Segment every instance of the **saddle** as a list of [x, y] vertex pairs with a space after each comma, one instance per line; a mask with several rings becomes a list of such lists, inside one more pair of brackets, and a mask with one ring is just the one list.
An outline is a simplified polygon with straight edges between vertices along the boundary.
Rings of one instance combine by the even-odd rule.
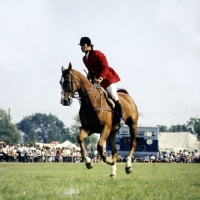
[[108, 103], [112, 108], [113, 110], [115, 107], [115, 102], [108, 90], [107, 90], [102, 87], [99, 88], [103, 91], [103, 92], [106, 99]]

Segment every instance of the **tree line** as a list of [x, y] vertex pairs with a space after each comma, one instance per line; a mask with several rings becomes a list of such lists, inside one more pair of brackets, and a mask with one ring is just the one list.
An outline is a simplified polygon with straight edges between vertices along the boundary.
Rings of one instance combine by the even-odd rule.
[[[30, 144], [34, 144], [37, 142], [45, 143], [49, 143], [52, 141], [59, 141], [60, 144], [67, 140], [77, 145], [77, 136], [79, 132], [79, 129], [81, 125], [79, 115], [74, 116], [74, 123], [69, 127], [65, 127], [64, 123], [55, 116], [51, 114], [46, 114], [36, 113], [29, 116], [24, 117], [20, 122], [15, 124], [11, 122], [11, 118], [8, 113], [0, 108], [0, 142], [3, 141], [3, 142], [16, 144], [20, 143], [21, 139], [23, 140], [23, 143]], [[84, 140], [86, 146], [95, 146], [97, 143], [97, 138], [94, 134]]]
[[167, 126], [162, 125], [158, 125], [159, 127], [159, 131], [162, 132], [189, 132], [193, 134], [197, 135], [197, 139], [200, 141], [200, 118], [190, 118], [189, 121], [186, 122], [186, 124], [180, 125], [181, 124], [176, 125], [172, 125], [172, 126], [168, 128]]
[[[24, 117], [20, 122], [16, 124], [12, 123], [10, 115], [4, 110], [0, 108], [0, 142], [2, 141], [8, 143], [18, 144], [23, 136], [23, 142], [29, 144], [34, 144], [35, 142], [39, 142], [48, 143], [52, 141], [58, 141], [61, 143], [67, 140], [73, 143], [78, 145], [77, 142], [77, 136], [79, 132], [79, 129], [81, 125], [79, 115], [74, 116], [74, 123], [69, 127], [65, 127], [64, 123], [55, 116], [51, 114], [46, 114], [36, 113], [29, 116]], [[197, 138], [200, 142], [200, 118], [190, 118], [189, 121], [182, 125], [178, 124], [179, 125], [173, 125], [169, 128], [164, 125], [159, 125], [159, 132], [189, 132], [193, 134], [197, 134]], [[97, 143], [97, 136], [93, 135], [83, 140], [85, 141], [85, 145], [94, 147]]]

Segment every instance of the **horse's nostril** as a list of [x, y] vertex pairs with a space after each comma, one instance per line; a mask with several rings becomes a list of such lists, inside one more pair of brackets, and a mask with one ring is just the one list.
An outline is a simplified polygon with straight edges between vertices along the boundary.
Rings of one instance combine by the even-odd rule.
[[63, 103], [64, 106], [67, 106], [68, 104], [67, 100], [64, 100]]

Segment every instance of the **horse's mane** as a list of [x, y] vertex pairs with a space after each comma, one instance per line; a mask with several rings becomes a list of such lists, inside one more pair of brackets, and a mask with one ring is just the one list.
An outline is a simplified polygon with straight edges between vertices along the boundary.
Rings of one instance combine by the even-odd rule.
[[117, 89], [117, 92], [121, 92], [127, 94], [129, 94], [127, 90], [122, 88]]
[[[84, 81], [89, 82], [87, 83], [93, 84], [86, 78], [88, 77], [85, 77], [82, 73], [77, 70], [74, 69], [69, 69], [69, 68], [65, 70], [64, 73], [69, 73], [70, 70], [71, 70], [74, 75], [78, 75], [80, 77], [84, 79]], [[122, 88], [118, 88], [117, 91], [118, 92], [124, 93], [129, 95], [128, 91], [126, 89]]]

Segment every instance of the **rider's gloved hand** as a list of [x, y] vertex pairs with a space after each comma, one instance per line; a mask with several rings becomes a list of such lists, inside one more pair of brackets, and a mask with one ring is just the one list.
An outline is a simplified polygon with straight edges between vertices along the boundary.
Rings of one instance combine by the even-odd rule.
[[101, 85], [100, 84], [102, 81], [102, 79], [96, 79], [95, 82], [95, 84]]

